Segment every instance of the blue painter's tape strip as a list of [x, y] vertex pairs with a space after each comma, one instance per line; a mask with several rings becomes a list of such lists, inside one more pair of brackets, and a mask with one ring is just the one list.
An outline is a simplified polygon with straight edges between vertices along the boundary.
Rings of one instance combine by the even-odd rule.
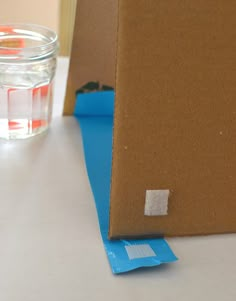
[[[176, 261], [177, 259], [164, 239], [125, 240], [120, 240], [112, 241], [108, 240], [109, 214], [110, 187], [112, 155], [113, 114], [114, 92], [102, 92], [83, 94], [78, 94], [75, 111], [75, 115], [79, 121], [82, 134], [87, 171], [94, 196], [99, 220], [101, 233], [107, 255], [111, 265], [113, 273], [124, 273], [142, 267], [148, 267]], [[101, 107], [98, 105], [101, 101]]]
[[114, 91], [104, 91], [106, 92], [100, 91], [102, 92], [95, 92], [80, 94], [78, 94], [79, 101], [76, 101], [75, 111], [75, 115], [78, 116], [113, 116], [114, 106]]

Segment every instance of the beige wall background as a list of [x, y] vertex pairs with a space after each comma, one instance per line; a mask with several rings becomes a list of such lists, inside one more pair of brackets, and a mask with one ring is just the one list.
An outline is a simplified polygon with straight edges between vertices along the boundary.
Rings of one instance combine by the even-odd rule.
[[73, 35], [74, 20], [77, 0], [0, 0], [0, 23], [33, 23], [38, 24], [49, 27], [53, 30], [58, 33], [60, 44], [60, 55], [66, 56], [70, 56], [71, 47], [71, 43]]
[[0, 0], [0, 23], [13, 22], [34, 23], [49, 27], [58, 33], [59, 30], [60, 0]]

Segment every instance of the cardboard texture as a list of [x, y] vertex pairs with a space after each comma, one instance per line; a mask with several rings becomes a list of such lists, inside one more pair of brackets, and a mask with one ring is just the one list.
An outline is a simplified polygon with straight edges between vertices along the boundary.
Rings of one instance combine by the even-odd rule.
[[117, 20], [117, 0], [77, 0], [77, 10], [76, 14], [72, 48], [67, 87], [64, 110], [64, 115], [70, 115], [74, 113], [75, 99], [75, 92], [90, 81], [94, 81], [114, 87], [115, 81], [115, 68], [116, 42]]
[[[115, 76], [116, 80], [116, 92], [113, 141], [113, 154], [110, 209], [110, 238], [168, 235], [191, 235], [236, 232], [236, 93], [236, 3], [232, 0], [200, 0], [196, 1], [174, 0], [128, 0], [110, 1], [80, 0], [77, 13], [65, 113], [72, 113], [76, 91], [85, 81], [97, 79], [99, 74], [106, 84], [112, 84]], [[161, 216], [144, 216], [146, 190], [169, 190], [168, 207], [168, 214]], [[102, 55], [115, 64], [109, 64], [110, 70], [96, 63], [98, 55]], [[108, 33], [99, 39], [93, 38], [98, 29], [96, 21]], [[84, 12], [85, 7], [93, 10], [96, 26]], [[94, 53], [94, 60], [86, 60], [86, 53]], [[113, 19], [112, 26], [108, 26], [109, 15]], [[102, 2], [102, 13], [99, 18], [100, 10], [95, 6], [99, 6]], [[89, 42], [82, 37], [90, 35]]]

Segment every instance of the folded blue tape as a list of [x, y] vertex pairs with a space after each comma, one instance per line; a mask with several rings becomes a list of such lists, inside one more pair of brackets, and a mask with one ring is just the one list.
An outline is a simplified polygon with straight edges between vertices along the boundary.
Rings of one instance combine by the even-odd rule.
[[96, 92], [77, 95], [75, 110], [74, 114], [79, 122], [81, 130], [87, 171], [95, 201], [99, 220], [101, 234], [105, 248], [113, 273], [117, 274], [127, 272], [138, 268], [156, 266], [165, 263], [175, 262], [177, 259], [165, 240], [161, 238], [155, 239], [129, 240], [118, 240], [112, 241], [108, 240], [109, 218], [110, 185], [111, 175], [112, 153], [113, 118], [114, 98], [114, 91], [107, 91], [105, 92]]

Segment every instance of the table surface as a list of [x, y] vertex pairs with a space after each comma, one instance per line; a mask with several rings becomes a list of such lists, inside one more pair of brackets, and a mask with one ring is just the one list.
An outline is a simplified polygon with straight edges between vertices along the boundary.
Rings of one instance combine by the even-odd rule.
[[48, 133], [28, 140], [20, 141], [0, 141], [0, 301], [41, 301], [116, 300], [163, 300], [209, 301], [213, 300], [236, 301], [236, 234], [186, 238], [173, 238], [167, 240], [180, 260], [176, 263], [149, 269], [144, 269], [117, 276], [112, 275], [101, 240], [93, 198], [87, 178], [83, 154], [79, 125], [73, 117], [61, 117], [68, 62], [68, 58], [60, 58], [57, 71], [53, 122]]

